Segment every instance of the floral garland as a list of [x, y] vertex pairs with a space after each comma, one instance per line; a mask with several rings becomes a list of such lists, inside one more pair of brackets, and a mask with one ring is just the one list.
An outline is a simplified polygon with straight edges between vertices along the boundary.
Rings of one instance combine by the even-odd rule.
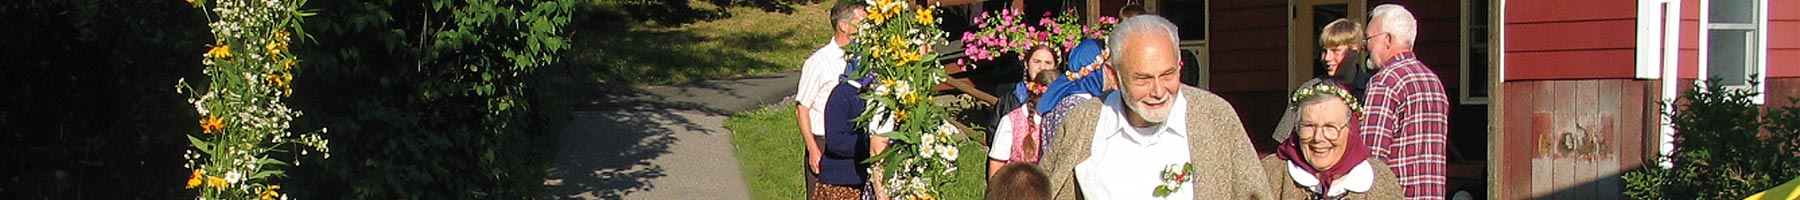
[[1352, 112], [1359, 113], [1362, 111], [1362, 107], [1357, 98], [1350, 94], [1350, 92], [1332, 83], [1317, 84], [1311, 87], [1302, 87], [1296, 90], [1291, 98], [1290, 96], [1289, 109], [1297, 109], [1305, 99], [1316, 95], [1332, 95], [1345, 101], [1349, 106]]
[[1045, 12], [1036, 26], [1022, 23], [1024, 10], [1018, 9], [1007, 9], [994, 12], [984, 12], [974, 19], [977, 31], [964, 32], [961, 40], [964, 44], [964, 54], [968, 56], [969, 60], [957, 60], [965, 66], [974, 66], [970, 62], [993, 60], [1003, 53], [1015, 53], [1022, 59], [1026, 52], [1038, 44], [1047, 44], [1062, 50], [1071, 49], [1085, 38], [1102, 38], [1110, 32], [1112, 26], [1118, 22], [1117, 17], [1101, 17], [1097, 25], [1086, 25], [1081, 23], [1078, 15], [1072, 8], [1052, 17], [1052, 12]]
[[209, 24], [216, 41], [203, 55], [204, 73], [208, 78], [203, 91], [197, 90], [183, 79], [178, 82], [177, 92], [186, 94], [201, 118], [198, 122], [201, 133], [187, 135], [193, 147], [184, 152], [185, 168], [191, 169], [191, 176], [185, 183], [186, 188], [197, 190], [200, 199], [284, 199], [288, 197], [277, 191], [282, 187], [271, 179], [285, 176], [285, 172], [275, 167], [300, 164], [296, 158], [282, 160], [271, 154], [292, 151], [278, 147], [296, 147], [300, 156], [316, 150], [328, 158], [327, 140], [318, 135], [325, 129], [299, 134], [288, 131], [291, 121], [302, 113], [286, 106], [283, 99], [292, 93], [291, 83], [298, 60], [288, 49], [292, 37], [299, 36], [299, 18], [310, 14], [296, 10], [305, 0], [186, 0], [194, 6], [208, 11]]
[[937, 62], [937, 55], [931, 52], [931, 46], [946, 43], [947, 34], [939, 28], [940, 19], [935, 17], [936, 6], [917, 7], [904, 0], [866, 0], [868, 17], [858, 26], [861, 30], [854, 38], [856, 42], [846, 46], [862, 67], [854, 74], [869, 74], [873, 80], [871, 92], [864, 92], [861, 97], [871, 102], [855, 121], [864, 125], [871, 125], [878, 136], [887, 137], [893, 141], [879, 154], [867, 161], [880, 163], [869, 171], [879, 176], [882, 193], [895, 199], [935, 199], [942, 195], [937, 189], [955, 179], [955, 161], [959, 156], [958, 148], [968, 143], [965, 135], [948, 121], [952, 116], [947, 108], [929, 100], [936, 93], [930, 87], [946, 80], [943, 66]]

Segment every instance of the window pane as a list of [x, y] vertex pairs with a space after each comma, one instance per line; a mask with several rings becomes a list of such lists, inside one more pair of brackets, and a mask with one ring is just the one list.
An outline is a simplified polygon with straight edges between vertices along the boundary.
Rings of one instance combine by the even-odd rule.
[[1197, 54], [1195, 51], [1188, 49], [1182, 49], [1179, 56], [1181, 59], [1182, 65], [1181, 72], [1181, 83], [1191, 86], [1200, 86], [1199, 82], [1201, 81], [1198, 73], [1200, 70], [1202, 64], [1198, 59]]
[[1709, 0], [1710, 7], [1709, 13], [1710, 21], [1714, 23], [1752, 23], [1757, 11], [1755, 5], [1760, 3], [1755, 0]]
[[1468, 2], [1466, 19], [1468, 26], [1468, 42], [1469, 62], [1465, 73], [1469, 88], [1462, 88], [1468, 93], [1467, 97], [1485, 97], [1489, 96], [1488, 78], [1489, 74], [1488, 29], [1489, 25], [1488, 16], [1489, 1], [1483, 0], [1470, 0]]
[[1205, 0], [1165, 0], [1161, 2], [1160, 13], [1179, 28], [1179, 38], [1183, 40], [1201, 40], [1205, 39], [1207, 32], [1205, 24], [1207, 21], [1206, 16], [1207, 12]]
[[1750, 31], [1732, 30], [1711, 30], [1709, 34], [1707, 73], [1707, 78], [1720, 78], [1723, 85], [1747, 85], [1746, 81], [1749, 69], [1752, 69], [1750, 63], [1755, 60], [1750, 50], [1754, 49]]

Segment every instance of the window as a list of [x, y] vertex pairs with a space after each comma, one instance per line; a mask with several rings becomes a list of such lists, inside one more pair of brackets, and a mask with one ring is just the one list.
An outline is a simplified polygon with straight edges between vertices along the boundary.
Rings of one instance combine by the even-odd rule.
[[1466, 105], [1487, 104], [1490, 90], [1489, 86], [1490, 53], [1489, 42], [1489, 0], [1466, 0], [1463, 7], [1462, 28], [1462, 53], [1460, 75], [1459, 102]]
[[[1703, 48], [1701, 53], [1703, 65], [1701, 75], [1706, 79], [1718, 79], [1723, 86], [1756, 90], [1762, 90], [1760, 85], [1754, 87], [1749, 83], [1764, 80], [1761, 76], [1767, 70], [1761, 58], [1767, 53], [1762, 47], [1767, 44], [1761, 32], [1767, 26], [1762, 19], [1766, 17], [1767, 3], [1759, 0], [1708, 0], [1702, 8], [1703, 25], [1706, 29], [1701, 34]], [[1760, 102], [1760, 96], [1756, 99]]]

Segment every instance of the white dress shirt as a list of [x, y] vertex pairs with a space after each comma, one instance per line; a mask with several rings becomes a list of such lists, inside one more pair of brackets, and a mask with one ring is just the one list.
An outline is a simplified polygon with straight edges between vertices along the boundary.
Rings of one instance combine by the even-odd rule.
[[839, 75], [843, 74], [847, 65], [846, 53], [834, 40], [830, 40], [827, 44], [814, 52], [805, 62], [802, 68], [802, 73], [794, 99], [801, 105], [808, 107], [810, 123], [808, 127], [814, 136], [824, 136], [824, 110], [832, 89], [839, 83]]
[[1160, 174], [1171, 165], [1179, 165], [1191, 161], [1186, 121], [1187, 103], [1181, 93], [1175, 94], [1169, 116], [1163, 124], [1143, 129], [1153, 131], [1148, 133], [1131, 126], [1126, 120], [1126, 109], [1120, 92], [1105, 96], [1103, 108], [1095, 127], [1090, 157], [1075, 166], [1077, 183], [1086, 199], [1191, 199], [1194, 195], [1192, 181], [1183, 181], [1180, 188], [1163, 197], [1154, 197], [1153, 192], [1156, 187], [1163, 184]]

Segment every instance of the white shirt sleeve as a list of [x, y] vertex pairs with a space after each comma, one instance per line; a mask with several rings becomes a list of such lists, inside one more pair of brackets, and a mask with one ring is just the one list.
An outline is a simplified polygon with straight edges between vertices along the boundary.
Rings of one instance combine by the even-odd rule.
[[1014, 137], [1013, 128], [1009, 122], [1011, 118], [1003, 116], [1000, 123], [993, 130], [994, 135], [988, 155], [990, 159], [1005, 161], [1010, 160], [1010, 151], [1012, 150], [1013, 144], [1012, 138]]

